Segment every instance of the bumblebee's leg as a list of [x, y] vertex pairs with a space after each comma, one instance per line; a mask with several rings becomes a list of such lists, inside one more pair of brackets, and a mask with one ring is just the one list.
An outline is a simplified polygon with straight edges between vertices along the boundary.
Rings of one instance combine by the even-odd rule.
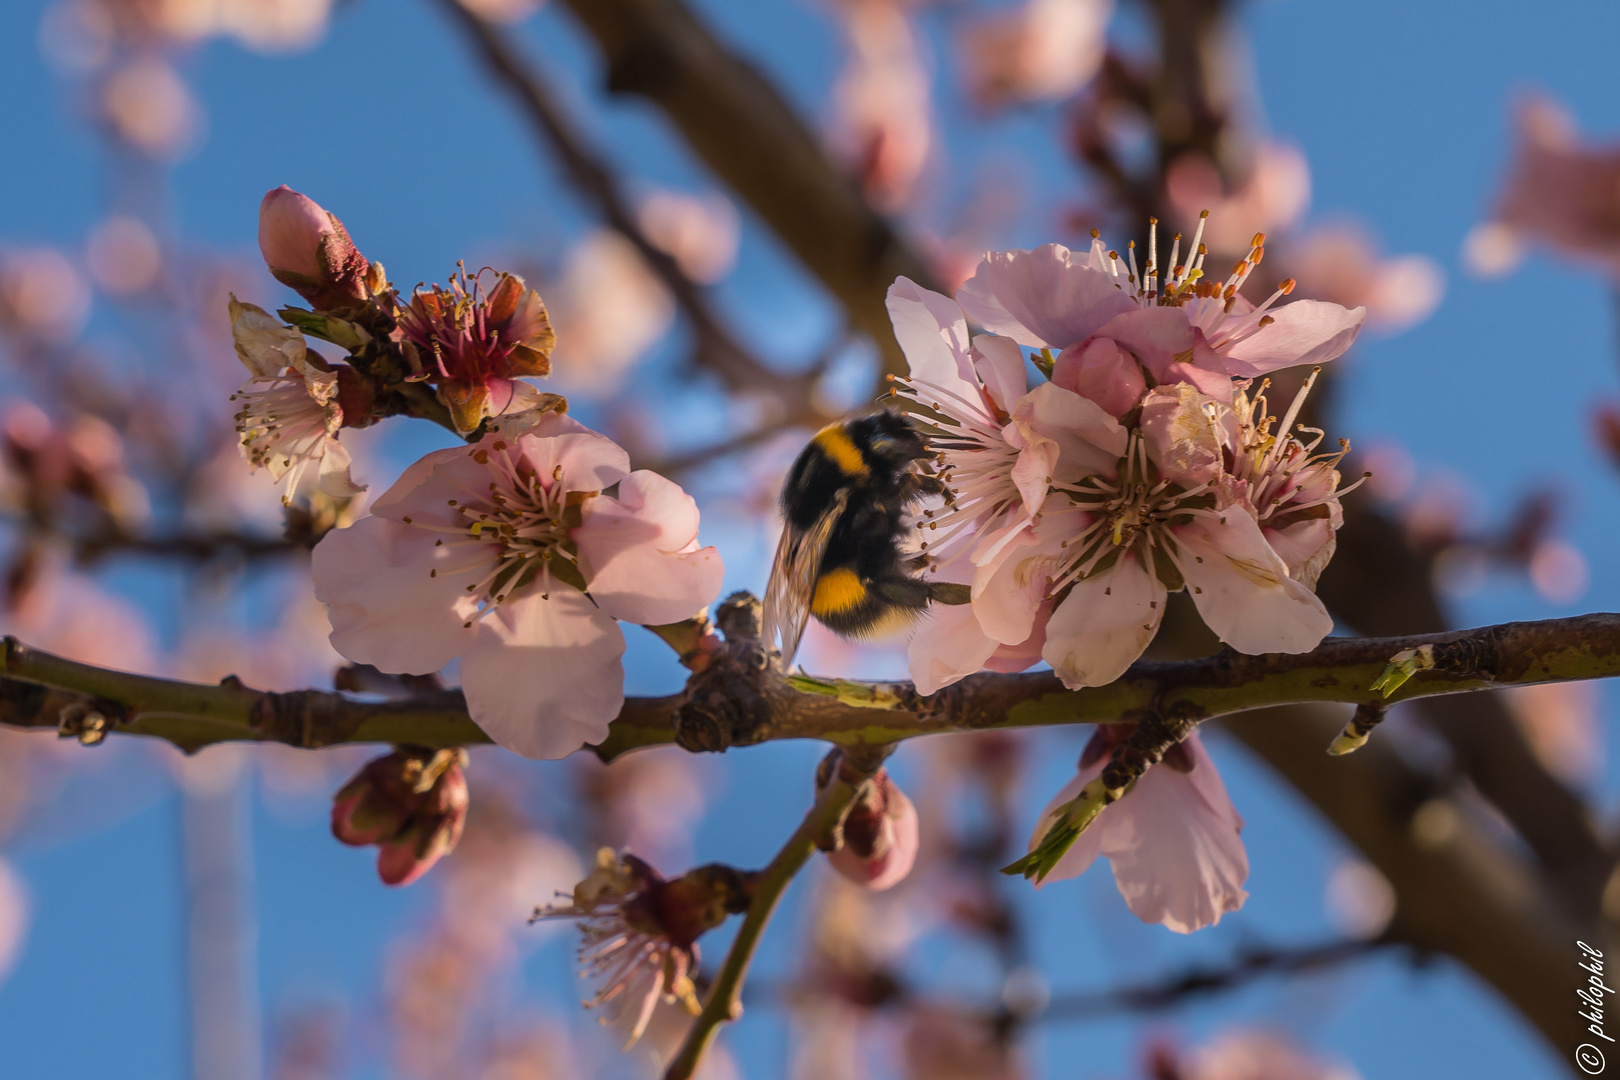
[[914, 610], [925, 609], [929, 603], [933, 586], [926, 582], [906, 576], [896, 576], [877, 579], [872, 582], [872, 589], [875, 594], [894, 606]]
[[969, 603], [971, 599], [971, 585], [942, 582], [927, 583], [931, 600], [938, 603], [948, 605], [960, 605]]

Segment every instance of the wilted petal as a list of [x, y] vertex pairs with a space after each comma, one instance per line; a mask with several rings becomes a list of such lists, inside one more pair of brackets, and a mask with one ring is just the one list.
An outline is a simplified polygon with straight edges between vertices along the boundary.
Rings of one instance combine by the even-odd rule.
[[321, 458], [319, 469], [319, 486], [324, 493], [335, 498], [349, 498], [363, 493], [367, 486], [353, 481], [351, 475], [352, 460], [350, 454], [336, 439], [329, 441]]
[[1199, 513], [1190, 523], [1171, 528], [1179, 548], [1176, 560], [1202, 618], [1214, 633], [1234, 649], [1247, 654], [1309, 652], [1332, 630], [1333, 622], [1318, 597], [1288, 575], [1287, 566], [1266, 541], [1258, 525], [1243, 508], [1233, 507], [1226, 511]]
[[1067, 598], [1058, 605], [1047, 625], [1047, 641], [1042, 655], [1069, 689], [1104, 685], [1117, 679], [1142, 653], [1154, 637], [1163, 613], [1167, 589], [1155, 575], [1145, 570], [1135, 552], [1123, 554], [1113, 566], [1075, 582]]
[[389, 673], [428, 674], [439, 671], [466, 648], [475, 631], [463, 625], [474, 617], [476, 604], [468, 588], [495, 565], [498, 548], [488, 544], [466, 549], [436, 545], [436, 534], [383, 518], [368, 516], [345, 528], [330, 531], [312, 552], [312, 576], [316, 598], [329, 606], [333, 647], [345, 657]]
[[573, 587], [553, 582], [543, 594], [536, 583], [500, 604], [478, 624], [478, 639], [463, 653], [461, 675], [470, 715], [495, 742], [525, 757], [544, 759], [562, 758], [586, 744], [602, 741], [623, 703], [623, 636], [616, 622]]
[[715, 547], [694, 550], [700, 517], [695, 501], [673, 482], [657, 474], [642, 469], [620, 481], [618, 499], [590, 498], [582, 507], [582, 524], [572, 531], [591, 595], [606, 614], [627, 621], [651, 625], [671, 624], [691, 616], [715, 599], [721, 585], [723, 563]]
[[1223, 451], [1230, 443], [1230, 433], [1216, 421], [1223, 413], [1211, 408], [1215, 403], [1188, 383], [1157, 387], [1144, 401], [1139, 425], [1151, 457], [1165, 477], [1187, 488], [1214, 481], [1223, 469]]
[[1116, 315], [1136, 309], [1135, 301], [1119, 287], [1119, 282], [1108, 272], [1088, 268], [1063, 245], [1049, 244], [1031, 251], [987, 252], [972, 278], [956, 294], [962, 310], [989, 332], [1010, 337], [1022, 345], [1060, 349], [1088, 338]]

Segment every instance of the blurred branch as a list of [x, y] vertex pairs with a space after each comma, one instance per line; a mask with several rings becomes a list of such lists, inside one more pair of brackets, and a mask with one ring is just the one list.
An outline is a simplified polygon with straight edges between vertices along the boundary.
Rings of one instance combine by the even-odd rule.
[[906, 364], [893, 335], [885, 304], [886, 290], [901, 274], [932, 288], [936, 284], [925, 263], [865, 200], [856, 182], [830, 160], [816, 137], [772, 85], [755, 67], [724, 46], [681, 0], [566, 0], [568, 7], [601, 48], [609, 91], [642, 95], [665, 112], [695, 153], [764, 221], [847, 311], [852, 324], [872, 339], [882, 353], [884, 371], [903, 372]]
[[722, 1024], [734, 1021], [742, 1015], [742, 991], [752, 959], [767, 924], [784, 890], [817, 849], [819, 840], [834, 831], [884, 754], [872, 755], [869, 768], [855, 769], [846, 757], [843, 766], [836, 770], [795, 832], [759, 876], [748, 911], [709, 992], [703, 1008], [665, 1074], [665, 1080], [691, 1080]]
[[[1457, 763], [1484, 796], [1502, 811], [1539, 859], [1559, 881], [1572, 887], [1565, 892], [1581, 918], [1594, 914], [1613, 859], [1584, 801], [1544, 767], [1502, 702], [1488, 695], [1464, 703], [1437, 699], [1422, 704], [1423, 716], [1449, 744]], [[1430, 561], [1411, 548], [1399, 523], [1362, 498], [1346, 513], [1337, 555], [1319, 581], [1319, 594], [1337, 619], [1363, 633], [1381, 634], [1438, 632], [1449, 623], [1434, 589]]]
[[[675, 742], [690, 750], [716, 750], [789, 738], [817, 738], [849, 747], [872, 747], [944, 731], [1140, 721], [1151, 714], [1196, 721], [1265, 706], [1313, 702], [1381, 703], [1384, 697], [1369, 688], [1396, 652], [1432, 644], [1437, 666], [1417, 674], [1391, 695], [1390, 702], [1497, 687], [1620, 675], [1620, 615], [1604, 614], [1496, 626], [1451, 634], [1379, 639], [1329, 639], [1310, 654], [1249, 656], [1227, 652], [1187, 661], [1141, 661], [1111, 685], [1068, 692], [1052, 673], [975, 674], [925, 699], [908, 682], [878, 683], [783, 676], [762, 660], [760, 641], [738, 619], [736, 609], [758, 602], [734, 597], [721, 607], [717, 621], [727, 636], [723, 649], [707, 658], [681, 695], [629, 699], [597, 753], [606, 760], [641, 746]], [[446, 691], [385, 703], [362, 702], [335, 693], [311, 690], [279, 694], [252, 690], [231, 677], [215, 687], [112, 671], [59, 658], [6, 638], [0, 697], [27, 698], [17, 680], [74, 692], [101, 702], [109, 730], [163, 737], [189, 751], [219, 740], [275, 741], [310, 748], [345, 742], [403, 742], [439, 747], [490, 741], [468, 718], [460, 691]], [[60, 721], [41, 699], [35, 714], [15, 705], [0, 717], [14, 726], [58, 728]]]
[[1399, 903], [1385, 938], [1425, 952], [1446, 953], [1469, 967], [1539, 1029], [1560, 1056], [1584, 1041], [1578, 1011], [1570, 1007], [1577, 940], [1599, 943], [1605, 938], [1595, 920], [1571, 920], [1557, 895], [1528, 860], [1500, 841], [1498, 831], [1436, 781], [1404, 761], [1392, 746], [1377, 739], [1351, 757], [1332, 759], [1321, 753], [1322, 741], [1336, 733], [1344, 717], [1311, 708], [1269, 710], [1221, 724], [1270, 765], [1373, 863], [1394, 886]]
[[491, 75], [510, 92], [545, 145], [555, 153], [574, 188], [596, 205], [606, 223], [630, 243], [683, 309], [695, 330], [697, 360], [718, 375], [732, 392], [764, 393], [787, 402], [809, 399], [819, 372], [784, 374], [772, 370], [735, 338], [712, 308], [704, 291], [683, 272], [673, 257], [650, 240], [641, 227], [619, 181], [605, 160], [594, 153], [563, 111], [539, 75], [520, 55], [503, 29], [487, 21], [456, 0], [441, 0], [441, 7], [465, 29]]
[[1315, 945], [1278, 948], [1260, 947], [1243, 950], [1233, 962], [1223, 967], [1196, 968], [1171, 978], [1110, 989], [1055, 995], [1044, 1010], [1029, 1019], [1033, 1022], [1077, 1020], [1123, 1012], [1155, 1011], [1177, 1006], [1193, 996], [1236, 989], [1265, 976], [1304, 974], [1359, 959], [1401, 944], [1384, 937], [1339, 940]]

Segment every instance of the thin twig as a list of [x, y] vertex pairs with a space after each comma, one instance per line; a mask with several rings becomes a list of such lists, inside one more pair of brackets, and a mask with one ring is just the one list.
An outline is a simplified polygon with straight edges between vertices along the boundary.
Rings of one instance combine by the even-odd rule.
[[1247, 950], [1226, 966], [1194, 969], [1170, 978], [1101, 990], [1055, 995], [1043, 1011], [1028, 1019], [1032, 1022], [1057, 1022], [1087, 1019], [1122, 1012], [1155, 1011], [1177, 1006], [1190, 997], [1234, 989], [1266, 976], [1299, 974], [1355, 960], [1382, 950], [1405, 944], [1382, 937], [1339, 940], [1300, 947], [1258, 948]]
[[766, 926], [785, 889], [817, 849], [816, 840], [827, 833], [840, 821], [859, 791], [863, 781], [836, 776], [820, 793], [804, 820], [760, 876], [750, 906], [699, 1015], [665, 1074], [665, 1080], [691, 1080], [722, 1024], [738, 1019], [742, 1013], [741, 995], [750, 964]]

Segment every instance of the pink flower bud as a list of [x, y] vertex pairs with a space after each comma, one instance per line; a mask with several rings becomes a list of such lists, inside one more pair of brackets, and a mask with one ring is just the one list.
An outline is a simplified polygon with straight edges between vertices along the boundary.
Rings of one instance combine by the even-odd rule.
[[284, 185], [267, 193], [260, 207], [259, 246], [272, 276], [297, 292], [318, 311], [345, 309], [370, 298], [370, 264], [355, 247], [340, 220], [311, 199]]
[[879, 770], [863, 793], [851, 808], [843, 823], [841, 847], [829, 854], [829, 862], [844, 878], [873, 891], [887, 890], [905, 878], [915, 862], [919, 845], [918, 818], [913, 804], [893, 782], [886, 770]]
[[453, 849], [461, 834], [468, 805], [468, 791], [461, 767], [466, 755], [462, 750], [400, 750], [371, 762], [333, 797], [332, 828], [335, 838], [352, 846], [379, 845], [378, 872], [383, 883], [394, 886], [409, 884], [424, 875], [440, 857]]

